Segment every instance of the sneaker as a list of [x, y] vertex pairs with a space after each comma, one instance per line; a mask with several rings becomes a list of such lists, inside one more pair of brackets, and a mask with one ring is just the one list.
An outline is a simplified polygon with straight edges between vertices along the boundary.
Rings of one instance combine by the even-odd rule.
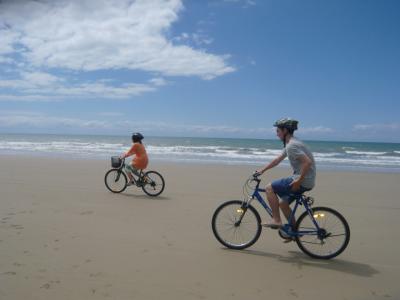
[[[283, 241], [284, 243], [288, 243], [294, 241], [295, 241], [295, 237], [290, 235], [285, 229], [286, 228], [281, 228], [280, 230], [279, 228], [279, 233], [281, 237], [281, 238], [285, 239]], [[286, 230], [291, 230], [290, 228]]]

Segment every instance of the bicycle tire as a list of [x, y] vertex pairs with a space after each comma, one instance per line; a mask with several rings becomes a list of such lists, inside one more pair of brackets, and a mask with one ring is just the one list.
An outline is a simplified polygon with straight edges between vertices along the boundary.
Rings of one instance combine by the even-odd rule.
[[[298, 246], [303, 252], [311, 257], [319, 259], [330, 259], [335, 257], [342, 253], [347, 247], [349, 243], [350, 239], [350, 229], [348, 224], [346, 220], [340, 213], [335, 210], [331, 208], [325, 207], [316, 207], [312, 208], [313, 214], [319, 213], [324, 215], [323, 212], [329, 213], [337, 217], [343, 226], [345, 238], [342, 245], [334, 252], [329, 254], [321, 255], [311, 251], [305, 246], [305, 242], [301, 240], [303, 238], [297, 235], [295, 239]], [[309, 216], [308, 212], [303, 212], [297, 220], [295, 229], [298, 231], [301, 224], [306, 217]], [[338, 235], [332, 235], [335, 236], [340, 236]]]
[[[250, 205], [247, 207], [246, 214], [250, 211], [254, 216], [256, 220], [256, 229], [253, 237], [248, 242], [240, 244], [234, 244], [230, 243], [223, 238], [217, 228], [217, 220], [222, 210], [228, 206], [235, 206], [240, 208], [243, 202], [239, 200], [232, 200], [224, 203], [219, 206], [215, 211], [212, 218], [212, 230], [214, 235], [219, 242], [226, 247], [231, 249], [240, 250], [247, 248], [253, 245], [259, 238], [262, 230], [261, 223], [261, 219], [259, 214], [254, 207]], [[244, 219], [245, 215], [243, 218]]]
[[[111, 169], [105, 174], [104, 181], [106, 186], [108, 190], [114, 193], [120, 193], [124, 191], [126, 189], [128, 180], [124, 172], [118, 169]], [[117, 172], [120, 174], [115, 174], [115, 176], [119, 176], [118, 178], [118, 182], [122, 177], [123, 183], [123, 187], [120, 189], [115, 190], [109, 185], [108, 180], [109, 176], [112, 176], [112, 173], [114, 173]]]
[[[152, 197], [155, 197], [159, 195], [164, 191], [165, 185], [165, 181], [162, 175], [159, 173], [155, 171], [148, 171], [143, 175], [143, 179], [146, 180], [146, 178], [150, 178], [151, 182], [149, 183], [144, 183], [142, 186], [142, 190], [148, 195]], [[151, 186], [154, 190], [155, 185], [152, 184], [160, 185], [161, 183], [161, 187], [160, 190], [157, 191], [153, 193], [153, 192], [150, 188]], [[159, 181], [157, 184], [152, 177], [154, 177], [155, 176], [158, 177]]]

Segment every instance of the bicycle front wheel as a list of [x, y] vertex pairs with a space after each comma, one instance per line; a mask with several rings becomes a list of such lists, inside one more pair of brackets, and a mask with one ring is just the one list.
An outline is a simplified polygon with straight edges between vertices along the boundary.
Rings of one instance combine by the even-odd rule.
[[150, 196], [154, 197], [160, 195], [163, 191], [165, 187], [165, 183], [164, 179], [161, 174], [155, 171], [147, 171], [143, 176], [143, 183], [142, 188], [145, 193]]
[[249, 205], [247, 208], [242, 208], [242, 201], [237, 200], [233, 200], [224, 203], [217, 208], [212, 218], [212, 230], [217, 240], [223, 245], [231, 249], [236, 249], [238, 250], [247, 248], [254, 244], [258, 239], [261, 233], [261, 219], [258, 213], [254, 207]]
[[[344, 217], [338, 212], [330, 208], [324, 207], [317, 207], [312, 209], [313, 214], [312, 218], [306, 211], [301, 215], [296, 223], [296, 230], [298, 233], [296, 240], [297, 244], [302, 251], [313, 258], [326, 259], [330, 259], [339, 255], [346, 249], [350, 239], [350, 229], [348, 224]], [[313, 221], [314, 219], [318, 225], [319, 229], [318, 231]]]
[[111, 169], [106, 173], [105, 178], [105, 184], [108, 190], [109, 190], [114, 193], [120, 193], [124, 191], [126, 189], [127, 185], [127, 178], [125, 174], [125, 173], [118, 169]]

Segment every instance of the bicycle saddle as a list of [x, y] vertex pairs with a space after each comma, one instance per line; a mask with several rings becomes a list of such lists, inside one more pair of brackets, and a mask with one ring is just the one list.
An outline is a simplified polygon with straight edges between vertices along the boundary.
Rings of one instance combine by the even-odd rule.
[[304, 190], [300, 192], [294, 192], [289, 195], [289, 199], [292, 200], [297, 200], [301, 198], [302, 195], [303, 197], [303, 194], [311, 190], [309, 189], [305, 189], [307, 190]]

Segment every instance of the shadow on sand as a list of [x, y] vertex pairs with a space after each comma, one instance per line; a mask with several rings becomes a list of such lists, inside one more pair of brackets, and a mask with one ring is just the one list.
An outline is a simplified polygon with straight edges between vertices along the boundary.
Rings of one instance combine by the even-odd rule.
[[230, 252], [234, 252], [239, 254], [243, 254], [261, 256], [278, 260], [278, 261], [291, 264], [299, 269], [305, 267], [318, 268], [337, 271], [362, 277], [372, 277], [380, 272], [367, 264], [349, 261], [340, 259], [324, 260], [310, 258], [301, 252], [295, 251], [289, 251], [288, 255], [286, 256], [278, 254], [254, 250], [241, 250], [241, 251], [222, 248], [225, 250]]
[[127, 192], [123, 193], [120, 193], [119, 195], [127, 197], [129, 197], [137, 199], [155, 200], [170, 200], [170, 198], [162, 195], [156, 196], [155, 197], [149, 196], [145, 194], [125, 193]]

